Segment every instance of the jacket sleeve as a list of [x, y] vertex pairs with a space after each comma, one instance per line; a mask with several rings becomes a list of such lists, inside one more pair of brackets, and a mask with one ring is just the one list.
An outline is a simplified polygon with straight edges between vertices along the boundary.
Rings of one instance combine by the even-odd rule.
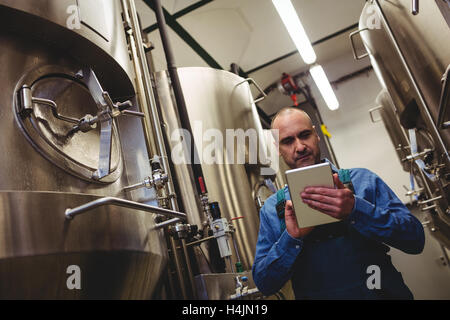
[[425, 239], [423, 226], [417, 218], [413, 216], [406, 207], [389, 187], [379, 177], [372, 173], [371, 179], [374, 184], [376, 189], [371, 192], [375, 196], [369, 197], [361, 196], [355, 195], [355, 204], [352, 212], [349, 217], [350, 224], [358, 231], [365, 236], [374, 240], [385, 243], [406, 253], [413, 254], [418, 254], [422, 252], [424, 247]]
[[279, 228], [279, 222], [269, 220], [264, 206], [260, 212], [260, 227], [256, 249], [255, 260], [252, 269], [253, 278], [255, 283], [258, 288], [264, 295], [268, 296], [275, 293], [280, 290], [283, 286], [290, 278], [292, 273], [291, 270], [296, 259], [303, 246], [303, 241], [300, 239], [296, 239], [290, 236], [286, 230], [281, 233], [275, 228]]

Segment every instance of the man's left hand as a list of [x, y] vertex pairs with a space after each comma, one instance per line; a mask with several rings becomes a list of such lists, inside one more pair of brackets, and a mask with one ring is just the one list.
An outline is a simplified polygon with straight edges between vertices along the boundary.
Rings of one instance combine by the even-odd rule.
[[353, 209], [355, 201], [353, 193], [350, 189], [346, 188], [339, 179], [338, 174], [333, 174], [333, 179], [337, 189], [325, 187], [307, 187], [300, 195], [303, 201], [310, 207], [335, 218], [341, 220], [347, 218]]

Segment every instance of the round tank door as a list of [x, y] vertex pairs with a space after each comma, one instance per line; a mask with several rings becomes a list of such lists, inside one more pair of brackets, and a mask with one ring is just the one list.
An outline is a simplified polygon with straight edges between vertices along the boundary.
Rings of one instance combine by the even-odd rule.
[[[93, 119], [100, 114], [99, 105], [89, 88], [79, 77], [72, 73], [45, 68], [45, 70], [37, 70], [27, 76], [18, 84], [15, 104], [16, 118], [22, 130], [33, 147], [52, 163], [65, 171], [89, 182], [112, 183], [118, 179], [122, 171], [122, 159], [120, 143], [118, 132], [115, 122], [110, 118], [109, 122], [110, 126], [106, 128], [101, 122], [94, 123]], [[88, 129], [80, 130], [80, 122], [91, 119], [92, 124]], [[102, 165], [107, 167], [107, 173], [102, 175], [100, 180], [98, 173]]]

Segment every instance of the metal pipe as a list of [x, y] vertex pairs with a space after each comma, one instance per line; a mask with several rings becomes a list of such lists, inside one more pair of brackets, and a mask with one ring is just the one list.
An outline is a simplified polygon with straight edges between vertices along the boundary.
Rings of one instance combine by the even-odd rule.
[[122, 0], [123, 13], [126, 27], [126, 31], [130, 45], [130, 49], [136, 77], [136, 86], [137, 96], [141, 110], [145, 115], [142, 121], [148, 150], [149, 158], [152, 158], [157, 152], [157, 148], [155, 138], [155, 133], [150, 121], [151, 117], [148, 106], [149, 105], [144, 84], [138, 49], [136, 41], [137, 41], [139, 37], [135, 37], [136, 33], [136, 28], [133, 24], [130, 15], [129, 5], [127, 0]]
[[[190, 123], [186, 105], [181, 85], [179, 78], [171, 44], [169, 40], [168, 31], [163, 12], [161, 2], [160, 0], [154, 0], [154, 9], [156, 16], [163, 46], [167, 62], [167, 66], [171, 81], [177, 106], [181, 124], [181, 126], [189, 132], [189, 133], [193, 138], [193, 132]], [[197, 163], [199, 159], [197, 149], [194, 141], [192, 139], [192, 150], [190, 162], [195, 176], [195, 182], [197, 189], [199, 195], [202, 191], [198, 179], [204, 177], [201, 165]], [[205, 185], [205, 192], [207, 192], [206, 183]]]
[[192, 270], [191, 265], [189, 254], [187, 250], [186, 239], [182, 238], [184, 239], [181, 239], [183, 251], [186, 259], [186, 262], [188, 274], [192, 290], [192, 293], [195, 300], [197, 298], [197, 294]]
[[412, 0], [412, 13], [413, 15], [417, 15], [419, 12], [419, 0]]
[[181, 222], [181, 219], [177, 218], [173, 218], [173, 219], [168, 220], [158, 224], [156, 224], [154, 228], [153, 229], [153, 230], [162, 228], [169, 225], [179, 222]]
[[[152, 158], [158, 151], [161, 156], [163, 168], [170, 180], [166, 183], [168, 194], [175, 194], [172, 177], [168, 161], [167, 152], [165, 148], [161, 126], [151, 83], [151, 79], [149, 71], [142, 39], [140, 35], [140, 31], [137, 13], [134, 0], [122, 0], [122, 4], [126, 21], [130, 29], [127, 31], [129, 35], [130, 45], [133, 56], [133, 60], [135, 64], [136, 76], [140, 91], [140, 97], [145, 100], [145, 104], [142, 108], [146, 116], [143, 122], [146, 136], [148, 140], [150, 148], [150, 153], [149, 158]], [[170, 237], [170, 244], [173, 256], [177, 275], [179, 279], [180, 288], [184, 299], [187, 299], [186, 289], [184, 283], [181, 264], [176, 247], [175, 240]], [[178, 205], [175, 199], [171, 197], [170, 201], [172, 209], [178, 210]]]
[[[156, 104], [156, 102], [151, 83], [151, 76], [148, 68], [148, 64], [145, 53], [143, 39], [139, 36], [137, 36], [136, 43], [138, 50], [137, 54], [140, 60], [141, 67], [143, 72], [143, 76], [145, 91], [148, 95], [148, 100], [149, 102], [148, 107], [150, 107], [150, 112], [149, 116], [152, 122], [152, 125], [156, 139], [157, 148], [162, 159], [162, 163], [164, 171], [168, 176], [167, 188], [168, 194], [175, 194], [174, 190], [172, 174], [169, 166], [167, 150], [166, 150], [161, 126], [159, 113]], [[134, 36], [138, 34], [136, 33], [141, 30], [137, 28], [138, 24], [138, 17], [134, 0], [130, 0], [131, 24]], [[178, 205], [175, 199], [172, 197], [170, 201], [172, 209], [178, 210]]]
[[429, 204], [427, 203], [433, 202], [439, 200], [443, 198], [442, 196], [437, 196], [439, 197], [435, 197], [427, 200], [422, 201], [418, 201], [418, 205]]
[[[160, 0], [154, 0], [155, 12], [166, 58], [168, 70], [171, 80], [175, 98], [182, 127], [186, 129], [193, 138], [193, 133], [188, 116], [187, 109], [182, 90], [176, 67], [172, 49], [168, 36], [168, 32]], [[199, 165], [197, 159], [199, 159], [197, 149], [194, 141], [192, 139], [192, 157], [190, 160], [191, 165], [194, 175], [198, 194], [199, 196], [202, 192], [200, 185], [199, 178], [203, 178], [203, 173], [200, 163]], [[190, 280], [192, 288], [193, 295], [196, 296], [195, 284], [194, 284], [190, 261], [186, 248], [185, 242], [183, 239], [183, 249], [187, 265]], [[204, 188], [206, 193], [206, 185], [204, 182]]]
[[105, 197], [90, 202], [82, 205], [75, 208], [70, 208], [66, 209], [65, 214], [66, 218], [70, 220], [78, 215], [102, 206], [111, 205], [149, 212], [186, 219], [186, 214], [180, 212], [149, 205], [136, 202], [119, 198], [111, 197]]
[[191, 242], [186, 244], [186, 246], [191, 246], [203, 243], [203, 242], [214, 239], [216, 238], [214, 236], [210, 236], [210, 237], [205, 238], [195, 241]]

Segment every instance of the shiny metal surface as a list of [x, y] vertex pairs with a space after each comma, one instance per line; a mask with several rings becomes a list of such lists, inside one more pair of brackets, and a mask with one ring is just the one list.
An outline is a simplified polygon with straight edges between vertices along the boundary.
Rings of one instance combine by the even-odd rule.
[[[359, 30], [368, 29], [361, 32], [362, 39], [378, 78], [392, 99], [395, 112], [401, 125], [405, 129], [416, 129], [418, 154], [410, 154], [406, 157], [412, 160], [418, 157], [423, 158], [426, 164], [426, 173], [416, 167], [416, 162], [412, 169], [417, 180], [422, 182], [428, 199], [438, 199], [431, 205], [425, 205], [424, 209], [431, 209], [430, 213], [443, 224], [450, 225], [450, 217], [448, 213], [450, 194], [448, 180], [450, 169], [450, 158], [448, 152], [450, 137], [450, 132], [437, 126], [438, 117], [442, 86], [441, 80], [450, 63], [450, 46], [444, 45], [450, 37], [450, 28], [445, 19], [445, 10], [450, 11], [450, 8], [444, 8], [435, 2], [429, 2], [426, 6], [422, 4], [418, 13], [413, 15], [409, 4], [399, 0], [387, 1], [372, 0], [367, 2], [360, 19]], [[370, 24], [375, 20], [379, 22], [379, 26]], [[429, 179], [430, 174], [437, 179]], [[401, 135], [396, 133], [397, 141]]]
[[[165, 265], [167, 261], [167, 254], [164, 242], [160, 241], [161, 231], [152, 230], [155, 215], [144, 212], [109, 206], [97, 208], [90, 214], [83, 215], [69, 222], [63, 214], [67, 206], [75, 207], [97, 198], [80, 194], [33, 192], [0, 192], [0, 298], [38, 299], [89, 298], [128, 298], [141, 299], [150, 298]], [[81, 290], [68, 290], [66, 286], [67, 275], [66, 270], [69, 265], [79, 265], [82, 275]]]
[[[398, 111], [403, 127], [414, 127], [418, 122], [422, 122], [428, 127], [436, 142], [440, 144], [441, 152], [447, 154], [446, 147], [450, 138], [450, 134], [446, 131], [438, 132], [432, 128], [437, 119], [441, 87], [441, 79], [447, 67], [450, 63], [450, 46], [441, 46], [450, 36], [450, 30], [437, 6], [433, 4], [423, 7], [419, 15], [413, 16], [408, 7], [399, 0], [387, 2], [383, 1], [367, 2], [360, 20], [360, 29], [369, 28], [360, 34], [362, 38], [378, 77], [391, 96]], [[368, 13], [373, 11], [365, 9], [369, 6], [374, 6], [381, 9], [375, 11], [376, 17], [380, 22], [381, 28], [370, 28], [367, 24], [372, 17]], [[415, 111], [414, 104], [419, 108], [421, 119], [419, 119]]]
[[[124, 21], [129, 28], [126, 32], [130, 47], [134, 69], [136, 76], [136, 89], [138, 101], [145, 116], [142, 122], [149, 155], [149, 158], [158, 155], [162, 157], [162, 164], [164, 172], [168, 175], [167, 194], [170, 198], [170, 205], [172, 209], [178, 210], [178, 205], [176, 199], [171, 196], [176, 196], [174, 189], [174, 177], [170, 168], [162, 130], [160, 117], [152, 84], [151, 72], [153, 72], [153, 62], [151, 57], [151, 53], [145, 54], [142, 34], [138, 16], [134, 0], [121, 0]], [[170, 236], [169, 241], [182, 298], [187, 299], [187, 293], [182, 272], [181, 258], [179, 256], [175, 240]], [[172, 276], [169, 270], [169, 282]], [[184, 179], [189, 179], [185, 174]]]
[[[18, 115], [17, 120], [36, 149], [57, 166], [83, 179], [91, 181], [98, 168], [106, 168], [104, 176], [109, 175], [103, 182], [113, 182], [121, 175], [123, 166], [120, 148], [120, 142], [116, 125], [111, 123], [110, 133], [112, 138], [111, 145], [106, 147], [102, 140], [102, 125], [98, 125], [96, 130], [85, 132], [75, 132], [71, 129], [79, 122], [71, 119], [80, 119], [87, 114], [96, 115], [98, 111], [97, 106], [88, 89], [77, 80], [64, 73], [63, 69], [52, 66], [46, 66], [35, 69], [24, 77], [22, 83], [32, 83], [31, 92], [33, 96], [33, 111], [26, 117]], [[54, 110], [47, 107], [42, 101], [47, 99], [53, 102], [59, 115], [55, 116]], [[51, 75], [47, 77], [35, 79], [43, 73]], [[17, 100], [15, 109], [20, 110], [20, 105]], [[109, 145], [109, 134], [105, 139]], [[106, 157], [104, 165], [100, 160]], [[106, 156], [100, 156], [106, 152]], [[108, 157], [111, 152], [111, 159]]]
[[[40, 39], [40, 41], [50, 43], [54, 49], [65, 51], [82, 63], [88, 66], [94, 66], [94, 70], [98, 76], [106, 91], [115, 93], [113, 98], [132, 96], [134, 92], [133, 85], [134, 72], [128, 55], [126, 38], [121, 17], [121, 7], [119, 1], [90, 0], [40, 0], [38, 6], [36, 1], [22, 0], [0, 0], [0, 25], [3, 30], [11, 30], [28, 38]], [[72, 22], [79, 22], [77, 25]], [[114, 73], [114, 77], [109, 76]]]
[[[28, 83], [36, 92], [32, 95], [42, 98], [46, 97], [56, 101], [63, 114], [78, 118], [87, 113], [95, 113], [97, 108], [88, 90], [80, 84], [70, 80], [83, 66], [63, 52], [48, 47], [48, 45], [31, 37], [23, 38], [16, 34], [5, 31], [0, 33], [2, 48], [0, 55], [2, 70], [0, 101], [1, 127], [0, 146], [9, 152], [2, 154], [0, 190], [23, 190], [69, 192], [93, 194], [107, 196], [125, 196], [122, 191], [123, 187], [140, 180], [151, 172], [140, 119], [133, 117], [121, 117], [114, 120], [117, 127], [117, 138], [113, 140], [112, 152], [113, 156], [111, 168], [117, 168], [116, 172], [122, 171], [112, 182], [102, 186], [78, 178], [57, 167], [37, 151], [36, 144], [44, 142], [39, 148], [48, 147], [50, 152], [60, 159], [60, 163], [71, 168], [71, 163], [88, 171], [85, 176], [92, 175], [93, 168], [97, 168], [99, 141], [99, 131], [76, 134], [64, 143], [59, 140], [59, 134], [66, 134], [73, 124], [69, 123], [65, 124], [54, 118], [49, 107], [34, 104], [37, 113], [53, 120], [47, 128], [44, 122], [37, 122], [34, 131], [36, 138], [22, 132], [15, 108], [18, 93], [23, 84]], [[149, 199], [155, 198], [151, 191], [142, 190], [131, 193], [132, 200]], [[122, 167], [120, 157], [126, 165]], [[68, 161], [64, 153], [72, 160]]]
[[376, 102], [382, 107], [379, 111], [381, 116], [381, 118], [395, 149], [400, 162], [404, 170], [408, 172], [411, 170], [411, 164], [409, 161], [405, 161], [406, 157], [410, 154], [409, 141], [406, 133], [405, 132], [398, 119], [398, 115], [396, 114], [395, 107], [387, 91], [384, 88], [377, 97]]
[[[91, 92], [79, 77], [78, 70], [94, 69], [102, 88], [110, 94], [115, 103], [130, 99], [132, 105], [137, 106], [133, 83], [134, 77], [122, 22], [120, 4], [116, 1], [101, 1], [104, 11], [86, 15], [89, 6], [86, 1], [0, 1], [0, 41], [2, 45], [0, 60], [2, 67], [0, 99], [0, 146], [2, 150], [0, 176], [0, 298], [39, 299], [150, 299], [167, 264], [168, 256], [162, 230], [157, 230], [153, 214], [121, 207], [109, 206], [100, 207], [71, 221], [65, 220], [64, 211], [69, 207], [75, 208], [103, 197], [119, 198], [118, 202], [143, 202], [142, 207], [158, 205], [155, 189], [139, 189], [125, 194], [124, 187], [142, 180], [151, 173], [148, 150], [141, 119], [134, 117], [121, 117], [111, 120], [112, 140], [109, 147], [112, 156], [110, 165], [111, 179], [102, 179], [101, 183], [90, 178], [99, 165], [100, 125], [94, 130], [66, 135], [75, 124], [68, 120], [91, 114], [95, 117], [99, 109]], [[66, 26], [67, 6], [81, 4], [81, 15], [85, 22], [80, 29], [70, 29]], [[66, 271], [69, 265], [79, 265], [82, 273], [82, 290], [68, 290], [66, 284], [68, 275]], [[18, 115], [20, 100], [33, 101], [25, 113]], [[31, 87], [31, 97], [19, 95], [24, 85]], [[97, 15], [99, 19], [97, 25], [90, 19]], [[104, 33], [103, 27], [112, 31]], [[100, 23], [103, 18], [106, 24]]]
[[[210, 143], [202, 135], [209, 129], [214, 129], [221, 133], [225, 143], [226, 129], [254, 129], [257, 135], [258, 142], [264, 145], [262, 129], [249, 87], [243, 78], [229, 72], [205, 68], [182, 68], [178, 71], [189, 115], [190, 121], [194, 131], [194, 137], [200, 156], [207, 154], [207, 147]], [[236, 217], [245, 216], [235, 223], [236, 232], [235, 236], [239, 253], [244, 269], [249, 270], [253, 262], [259, 226], [258, 212], [252, 194], [253, 186], [256, 180], [265, 180], [260, 174], [261, 164], [232, 164], [228, 163], [220, 164], [202, 162], [202, 167], [208, 188], [209, 201], [219, 203], [223, 217], [229, 220]], [[200, 226], [205, 219], [198, 200], [193, 197], [195, 185], [191, 181], [186, 180], [188, 168], [183, 164], [175, 164], [176, 178], [180, 185], [182, 201], [190, 223]], [[156, 75], [158, 96], [160, 101], [167, 136], [171, 139], [174, 131], [180, 127], [175, 111], [172, 95], [165, 72], [161, 72]], [[173, 139], [172, 143], [172, 152], [178, 141]], [[248, 161], [248, 145], [244, 151]]]

